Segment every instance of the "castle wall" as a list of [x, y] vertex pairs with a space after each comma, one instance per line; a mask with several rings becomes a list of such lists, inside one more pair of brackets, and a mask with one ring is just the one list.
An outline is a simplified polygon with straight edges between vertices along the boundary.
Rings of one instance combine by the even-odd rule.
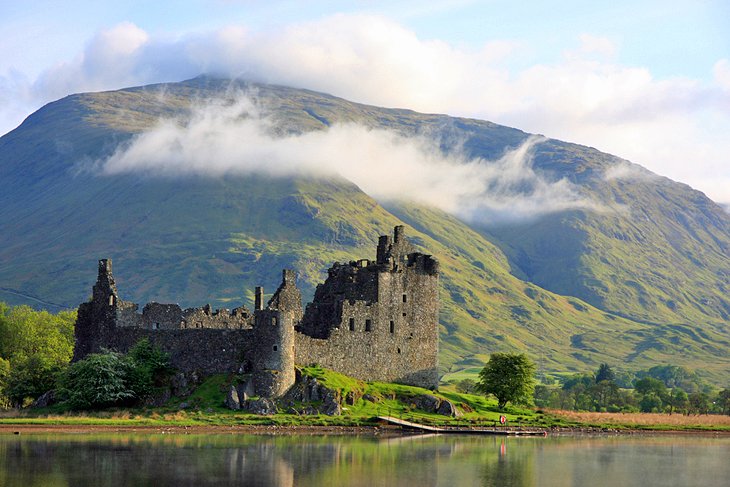
[[140, 340], [146, 337], [153, 344], [169, 354], [172, 366], [183, 372], [195, 372], [202, 377], [220, 373], [241, 373], [256, 359], [256, 355], [252, 330], [194, 329], [174, 329], [154, 330], [128, 327], [117, 329], [106, 348], [125, 353]]
[[244, 307], [212, 311], [209, 306], [182, 310], [178, 304], [147, 303], [140, 314], [137, 305], [119, 299], [109, 260], [99, 261], [99, 276], [90, 302], [81, 304], [75, 329], [76, 340], [74, 361], [107, 348], [124, 353], [145, 337], [170, 355], [173, 366], [184, 372], [196, 372], [203, 376], [218, 373], [249, 373], [256, 394], [272, 397], [282, 395], [294, 382], [294, 366], [314, 363], [363, 380], [391, 381], [431, 388], [438, 387], [438, 262], [429, 256], [414, 252], [401, 227], [396, 227], [393, 239], [388, 236], [380, 237], [375, 261], [364, 260], [332, 265], [326, 281], [318, 286], [313, 300], [303, 312], [294, 272], [289, 270], [283, 272], [281, 284], [264, 309], [262, 288], [257, 288], [254, 313]]
[[[327, 337], [309, 336], [305, 327], [296, 336], [296, 362], [305, 365], [315, 363], [359, 379], [396, 382], [431, 388], [438, 387], [438, 265], [430, 256], [392, 252], [394, 244], [381, 238], [381, 244], [390, 245], [391, 252], [378, 248], [378, 262], [370, 263], [365, 267], [358, 263], [353, 263], [349, 272], [366, 285], [357, 287], [357, 292], [366, 294], [370, 299], [364, 300], [354, 299], [347, 279], [342, 280], [342, 266], [336, 266], [330, 272], [330, 277], [322, 286], [330, 296], [340, 296], [336, 309], [328, 316]], [[305, 323], [310, 312], [309, 306], [304, 317]], [[409, 250], [400, 239], [399, 244]]]

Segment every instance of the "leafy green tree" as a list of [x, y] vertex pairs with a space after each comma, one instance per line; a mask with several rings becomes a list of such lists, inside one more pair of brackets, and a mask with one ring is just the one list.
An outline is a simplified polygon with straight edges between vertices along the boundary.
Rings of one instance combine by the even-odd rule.
[[596, 405], [596, 411], [605, 411], [612, 405], [616, 405], [619, 399], [619, 387], [611, 380], [603, 380], [593, 385], [590, 389], [590, 393]]
[[695, 414], [708, 414], [711, 406], [711, 403], [709, 395], [703, 392], [696, 392], [689, 395], [689, 412]]
[[97, 409], [112, 406], [128, 406], [138, 403], [152, 395], [157, 387], [164, 385], [172, 372], [168, 355], [150, 343], [147, 339], [142, 339], [125, 355], [108, 351], [97, 354], [91, 354], [82, 360], [70, 365], [59, 381], [59, 394], [72, 409]]
[[718, 393], [718, 398], [717, 403], [722, 413], [726, 415], [730, 415], [730, 389], [726, 388]]
[[72, 409], [92, 409], [118, 405], [131, 404], [136, 397], [130, 383], [132, 368], [131, 361], [126, 359], [123, 355], [115, 352], [106, 352], [89, 355], [84, 359], [70, 365], [60, 382], [60, 393]]
[[10, 307], [0, 302], [0, 357], [9, 363], [3, 394], [6, 399], [16, 405], [22, 405], [27, 399], [34, 399], [53, 388], [57, 374], [67, 365], [72, 356], [74, 339], [73, 334], [73, 326], [77, 313], [65, 311], [54, 315], [44, 311], [36, 311], [27, 306]]
[[469, 394], [473, 394], [477, 392], [477, 382], [471, 379], [464, 379], [457, 382], [455, 387], [458, 392]]
[[131, 362], [131, 367], [129, 379], [130, 386], [136, 398], [140, 399], [144, 399], [148, 397], [153, 393], [155, 388], [163, 385], [172, 373], [172, 368], [170, 365], [169, 355], [153, 345], [146, 337], [135, 344], [129, 352], [127, 357]]
[[666, 395], [666, 385], [660, 380], [650, 377], [646, 377], [636, 381], [634, 388], [636, 392], [642, 395], [644, 395], [654, 392], [657, 396], [662, 397]]
[[668, 395], [666, 385], [661, 380], [651, 377], [646, 377], [637, 380], [634, 386], [636, 393], [640, 395], [639, 407], [641, 412], [661, 412], [668, 399]]
[[595, 382], [598, 383], [605, 381], [614, 382], [616, 377], [613, 371], [609, 365], [605, 363], [600, 365], [595, 377]]
[[703, 385], [702, 380], [693, 372], [683, 367], [674, 365], [661, 365], [652, 367], [645, 372], [646, 376], [661, 380], [667, 388], [671, 388], [680, 387], [689, 393], [699, 391]]
[[650, 391], [644, 394], [639, 403], [640, 411], [645, 413], [656, 412], [660, 412], [663, 406], [663, 401], [654, 391]]
[[495, 353], [490, 356], [490, 360], [480, 372], [478, 386], [480, 392], [494, 395], [497, 399], [499, 409], [504, 408], [508, 402], [523, 404], [531, 404], [535, 383], [534, 375], [536, 368], [534, 363], [524, 354]]
[[670, 416], [675, 411], [679, 412], [686, 411], [689, 405], [688, 396], [686, 392], [679, 387], [675, 387], [668, 396], [668, 400], [669, 412]]
[[63, 369], [63, 364], [57, 364], [49, 361], [38, 354], [35, 354], [30, 357], [14, 361], [9, 375], [7, 389], [7, 395], [13, 405], [20, 406], [24, 406], [27, 402], [40, 396], [47, 391], [54, 389], [58, 375]]
[[10, 407], [10, 400], [8, 396], [6, 391], [10, 372], [10, 362], [0, 357], [0, 409], [4, 409]]

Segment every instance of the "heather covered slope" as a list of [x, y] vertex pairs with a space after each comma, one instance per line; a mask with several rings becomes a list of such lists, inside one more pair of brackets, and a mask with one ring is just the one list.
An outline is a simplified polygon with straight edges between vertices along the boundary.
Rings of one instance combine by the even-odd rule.
[[595, 207], [557, 212], [534, 219], [503, 221], [488, 213], [468, 224], [437, 209], [410, 203], [379, 203], [342, 177], [231, 175], [220, 177], [159, 177], [138, 173], [103, 176], [88, 170], [90, 163], [113, 151], [122, 142], [154, 125], [160, 117], [186, 116], [192, 102], [229, 96], [241, 88], [254, 95], [273, 117], [280, 133], [320, 130], [342, 121], [411, 134], [449, 134], [467, 154], [492, 160], [525, 141], [529, 134], [487, 122], [364, 106], [309, 91], [265, 85], [233, 86], [229, 81], [201, 78], [187, 82], [68, 97], [42, 108], [17, 129], [0, 139], [0, 300], [72, 307], [88, 297], [99, 257], [113, 257], [118, 285], [125, 298], [144, 303], [149, 300], [230, 306], [248, 299], [255, 284], [274, 290], [283, 266], [297, 269], [304, 294], [309, 296], [331, 262], [373, 256], [377, 236], [404, 222], [416, 244], [442, 261], [442, 367], [444, 371], [477, 366], [494, 350], [525, 349], [548, 371], [588, 370], [603, 362], [632, 370], [664, 362], [701, 368], [718, 381], [730, 377], [728, 310], [730, 219], [719, 207], [694, 190], [633, 167], [611, 176], [610, 170], [622, 161], [592, 149], [552, 140], [536, 145], [533, 166], [547, 180], [569, 179]]

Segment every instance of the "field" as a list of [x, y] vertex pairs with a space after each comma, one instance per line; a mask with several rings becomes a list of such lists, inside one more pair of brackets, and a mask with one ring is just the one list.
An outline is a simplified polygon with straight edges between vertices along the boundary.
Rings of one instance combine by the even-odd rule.
[[714, 415], [694, 415], [646, 413], [610, 413], [582, 412], [558, 410], [547, 410], [546, 414], [557, 419], [561, 419], [570, 424], [635, 429], [668, 430], [705, 430], [730, 431], [730, 416]]

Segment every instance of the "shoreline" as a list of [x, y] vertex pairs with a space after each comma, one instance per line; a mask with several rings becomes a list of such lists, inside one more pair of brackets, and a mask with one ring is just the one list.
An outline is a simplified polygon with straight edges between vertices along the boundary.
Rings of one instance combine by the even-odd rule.
[[[40, 424], [6, 424], [0, 424], [0, 435], [45, 434], [94, 434], [101, 433], [140, 434], [171, 434], [176, 435], [199, 434], [273, 435], [324, 435], [367, 436], [411, 436], [424, 434], [416, 431], [405, 430], [398, 427], [380, 426], [325, 426], [303, 425], [194, 425], [183, 426], [171, 425], [148, 425]], [[621, 436], [644, 435], [685, 435], [730, 437], [730, 431], [724, 430], [660, 430], [638, 429], [612, 429], [592, 427], [578, 427], [562, 428], [529, 428], [546, 432], [546, 436], [603, 436], [610, 435]]]

